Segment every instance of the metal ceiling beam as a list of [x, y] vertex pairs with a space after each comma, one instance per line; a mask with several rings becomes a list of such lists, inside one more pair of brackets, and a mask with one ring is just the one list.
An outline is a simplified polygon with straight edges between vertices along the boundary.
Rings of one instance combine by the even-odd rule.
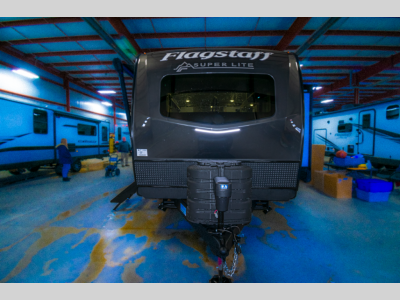
[[[337, 76], [343, 77], [348, 76], [348, 73], [310, 73], [304, 73], [303, 71], [302, 76], [303, 78], [308, 77], [339, 77]], [[384, 77], [391, 77], [397, 75], [396, 73], [382, 73], [384, 74], [379, 74], [375, 76]]]
[[1, 27], [13, 27], [24, 26], [41, 25], [52, 24], [61, 23], [82, 22], [81, 18], [77, 17], [59, 17], [55, 18], [51, 18], [31, 19], [13, 21], [1, 22], [0, 21]]
[[[400, 51], [400, 46], [367, 46], [363, 45], [363, 46], [335, 45], [316, 45], [308, 47], [308, 50], [361, 50], [384, 51], [391, 51], [396, 52]], [[155, 52], [169, 50], [174, 50], [176, 51], [190, 49], [190, 47], [182, 47], [178, 48], [153, 48], [147, 49], [147, 52]], [[235, 46], [238, 48], [268, 50], [274, 50], [274, 46]], [[286, 50], [296, 50], [299, 46], [288, 46]], [[207, 49], [213, 49], [213, 47], [207, 47]], [[215, 48], [221, 48], [220, 46]]]
[[111, 73], [113, 74], [118, 73], [115, 70], [81, 70], [77, 71], [68, 71], [69, 74], [104, 74]]
[[382, 57], [353, 57], [343, 56], [331, 57], [327, 56], [329, 57], [300, 57], [299, 60], [316, 61], [378, 61], [384, 58]]
[[128, 64], [132, 65], [133, 64], [131, 60], [123, 50], [119, 47], [111, 36], [104, 30], [100, 24], [95, 18], [91, 17], [83, 17], [82, 19], [96, 31], [102, 39], [106, 42], [118, 53], [122, 60], [123, 60]]
[[[45, 38], [27, 39], [17, 40], [7, 41], [8, 44], [15, 45], [36, 44], [51, 43], [66, 42], [70, 42], [91, 41], [98, 41], [103, 39], [100, 36], [96, 35], [86, 35], [82, 36], [69, 36], [57, 37]], [[110, 35], [113, 37], [117, 37], [117, 35]]]
[[[6, 21], [0, 22], [0, 26], [5, 27], [30, 26], [35, 25], [55, 24], [62, 23], [68, 23], [83, 22], [82, 18], [78, 17], [54, 17], [52, 18], [31, 19], [12, 21]], [[137, 18], [129, 17], [123, 17], [120, 19], [150, 19], [150, 17], [135, 17]], [[107, 20], [107, 18], [105, 17], [96, 17], [97, 20], [102, 21]], [[175, 17], [151, 17], [151, 19], [173, 18]]]
[[84, 50], [80, 51], [61, 51], [49, 52], [33, 53], [31, 54], [37, 57], [41, 57], [58, 56], [62, 56], [81, 55], [92, 55], [111, 54], [115, 54], [115, 51], [113, 50]]
[[400, 95], [400, 87], [399, 89], [388, 91], [382, 94], [377, 95], [372, 97], [367, 98], [364, 100], [360, 101], [362, 104], [367, 103], [383, 100], [387, 98], [393, 97], [399, 95]]
[[[217, 37], [229, 37], [252, 36], [283, 36], [286, 31], [284, 30], [259, 30], [255, 31], [227, 31], [205, 32], [188, 32], [166, 33], [152, 33], [130, 34], [131, 37], [135, 39], [142, 39], [173, 38], [194, 38]], [[87, 35], [85, 36], [78, 36], [58, 37], [46, 38], [28, 39], [16, 40], [4, 42], [13, 45], [19, 45], [41, 43], [66, 42], [92, 41], [102, 40], [98, 35]], [[330, 30], [325, 33], [326, 36], [377, 36], [400, 37], [400, 31], [363, 31], [341, 30]], [[302, 30], [296, 35], [305, 36], [312, 35], [315, 30]], [[114, 38], [118, 38], [118, 35], [110, 35]], [[2, 24], [9, 23], [7, 22], [0, 23], [0, 29]]]
[[[83, 78], [79, 78], [83, 81], [99, 80], [102, 81], [111, 80], [116, 81], [120, 79], [117, 77], [93, 77], [95, 78], [89, 77], [81, 77]], [[125, 77], [125, 80], [132, 80], [132, 78], [130, 77]]]
[[360, 71], [354, 74], [353, 78], [354, 82], [349, 82], [349, 78], [343, 79], [335, 82], [330, 85], [319, 90], [314, 92], [314, 97], [318, 97], [328, 92], [333, 91], [352, 84], [357, 85], [361, 82], [387, 69], [400, 69], [400, 68], [394, 68], [394, 65], [400, 63], [400, 53], [391, 56], [380, 61], [379, 62], [367, 67], [365, 67]]
[[52, 65], [56, 67], [75, 66], [95, 66], [108, 65], [112, 66], [112, 61], [97, 61], [93, 62], [91, 61], [89, 62], [68, 62], [56, 63], [52, 63]]
[[109, 16], [108, 21], [117, 32], [120, 35], [122, 35], [126, 37], [126, 38], [129, 42], [136, 52], [137, 53], [132, 53], [135, 57], [139, 55], [138, 54], [142, 52], [140, 47], [135, 40], [131, 35], [129, 31], [126, 27], [125, 25], [120, 18], [110, 17]]
[[[90, 85], [95, 86], [111, 86], [120, 87], [120, 84], [116, 83], [94, 83]], [[127, 86], [131, 86], [131, 81], [128, 85], [127, 83]]]
[[275, 49], [279, 51], [284, 51], [290, 44], [303, 28], [309, 21], [312, 17], [298, 17], [293, 23], [283, 36], [279, 42]]
[[[66, 79], [72, 83], [92, 92], [97, 92], [97, 90], [89, 84], [82, 82], [80, 78], [76, 78], [71, 76], [66, 72], [62, 72], [53, 67], [49, 64], [44, 63], [39, 60], [37, 60], [34, 56], [30, 54], [26, 54], [16, 49], [9, 46], [0, 47], [0, 51], [12, 56], [23, 61], [43, 70], [60, 78]], [[107, 96], [103, 96], [105, 99], [111, 99]], [[48, 81], [50, 81], [49, 79], [45, 79], [45, 77], [41, 78]]]
[[[329, 46], [311, 46], [308, 50], [368, 50], [387, 51], [391, 51], [396, 52], [400, 51], [400, 46], [340, 46], [333, 45]], [[61, 56], [80, 55], [92, 55], [111, 54], [115, 54], [115, 50], [83, 50], [81, 51], [63, 51], [47, 52], [33, 53], [31, 54], [37, 57]], [[273, 50], [274, 46], [237, 46], [238, 48], [253, 49], [269, 50]], [[181, 48], [151, 48], [146, 50], [149, 52], [154, 52], [170, 50], [177, 51], [187, 49], [183, 47]], [[290, 46], [285, 50], [296, 50], [298, 46]], [[207, 49], [212, 49], [212, 47], [207, 47]]]
[[340, 18], [338, 17], [331, 17], [314, 32], [295, 52], [295, 54], [299, 56], [306, 50], [314, 43], [323, 35], [327, 32], [329, 28], [335, 24]]

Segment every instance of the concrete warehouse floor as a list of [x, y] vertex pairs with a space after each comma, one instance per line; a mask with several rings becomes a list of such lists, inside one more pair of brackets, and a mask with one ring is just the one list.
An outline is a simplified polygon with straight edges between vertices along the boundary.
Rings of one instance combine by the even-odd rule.
[[[132, 167], [122, 168], [120, 177], [104, 178], [104, 171], [73, 174], [71, 182], [62, 182], [58, 176], [17, 183], [0, 188], [0, 282], [207, 282], [215, 273], [216, 259], [196, 233], [177, 210], [161, 211], [157, 209], [159, 200], [135, 197], [121, 206], [118, 212], [111, 211], [114, 205], [108, 202], [132, 180]], [[233, 278], [233, 282], [400, 282], [400, 190], [394, 191], [387, 203], [367, 203], [356, 199], [340, 200], [330, 198], [318, 192], [307, 184], [301, 183], [297, 198], [288, 202], [272, 202], [274, 210], [266, 215], [259, 211], [255, 211], [251, 224], [244, 229], [245, 242], [242, 246], [243, 255], [239, 255], [239, 267]]]

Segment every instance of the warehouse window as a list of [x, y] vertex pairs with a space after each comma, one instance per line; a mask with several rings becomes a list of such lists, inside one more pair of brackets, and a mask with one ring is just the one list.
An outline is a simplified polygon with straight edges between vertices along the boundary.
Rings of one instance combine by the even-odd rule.
[[121, 140], [122, 131], [121, 127], [118, 127], [118, 140]]
[[338, 127], [338, 132], [341, 133], [348, 132], [352, 132], [352, 124], [350, 123], [346, 123], [348, 124], [339, 124]]
[[399, 117], [399, 105], [390, 105], [392, 106], [388, 106], [386, 110], [386, 119], [398, 119]]
[[275, 96], [274, 81], [272, 77], [268, 75], [248, 74], [194, 74], [190, 75], [173, 75], [164, 77], [161, 82], [161, 102], [160, 111], [163, 116], [182, 120], [208, 124], [224, 124], [248, 121], [271, 117], [275, 112]]
[[43, 110], [35, 109], [33, 111], [33, 123], [34, 133], [39, 134], [46, 134], [48, 133], [48, 129], [47, 112]]
[[78, 135], [92, 136], [96, 136], [96, 126], [94, 126], [83, 124], [78, 124]]
[[370, 124], [371, 114], [365, 114], [364, 116], [363, 114], [362, 121], [362, 126], [363, 130], [365, 128], [370, 128]]
[[107, 141], [108, 139], [108, 134], [107, 127], [103, 126], [102, 127], [102, 141]]

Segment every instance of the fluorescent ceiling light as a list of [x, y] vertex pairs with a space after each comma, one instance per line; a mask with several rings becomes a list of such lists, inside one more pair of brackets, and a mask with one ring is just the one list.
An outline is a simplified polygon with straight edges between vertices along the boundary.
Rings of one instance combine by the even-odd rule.
[[102, 105], [108, 106], [112, 106], [112, 103], [104, 101], [100, 103], [104, 104]]
[[210, 133], [215, 134], [221, 134], [226, 133], [237, 132], [241, 130], [239, 129], [226, 130], [216, 131], [200, 129], [196, 128], [195, 131], [200, 132]]
[[22, 69], [16, 69], [12, 70], [12, 71], [20, 75], [24, 76], [28, 78], [35, 79], [39, 78], [40, 77], [32, 73]]
[[99, 90], [98, 93], [103, 94], [115, 94], [116, 92], [112, 90]]
[[322, 103], [326, 103], [334, 101], [333, 99], [327, 99], [329, 100], [324, 100], [320, 102]]

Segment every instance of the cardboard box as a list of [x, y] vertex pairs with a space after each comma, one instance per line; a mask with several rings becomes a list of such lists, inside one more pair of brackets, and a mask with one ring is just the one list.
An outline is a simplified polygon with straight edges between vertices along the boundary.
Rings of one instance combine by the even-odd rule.
[[312, 184], [313, 180], [314, 171], [323, 171], [325, 152], [326, 146], [324, 145], [312, 145], [311, 165], [311, 182]]
[[314, 177], [313, 184], [314, 188], [321, 192], [324, 192], [324, 175], [327, 174], [333, 174], [337, 173], [331, 170], [330, 171], [326, 170], [321, 170], [323, 171], [314, 171], [313, 179]]
[[334, 174], [325, 173], [324, 176], [324, 193], [329, 196], [335, 198], [352, 198], [352, 177], [348, 177], [345, 175], [341, 173], [332, 173]]

